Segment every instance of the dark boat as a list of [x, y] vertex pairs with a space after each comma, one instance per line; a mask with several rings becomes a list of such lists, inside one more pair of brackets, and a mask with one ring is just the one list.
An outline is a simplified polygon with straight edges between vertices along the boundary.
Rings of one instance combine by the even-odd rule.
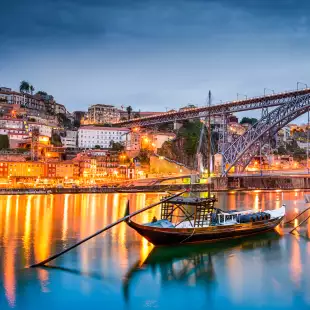
[[244, 211], [239, 211], [235, 210], [229, 211], [224, 211], [214, 207], [215, 198], [193, 198], [177, 197], [161, 204], [161, 220], [154, 218], [151, 223], [139, 224], [131, 220], [131, 218], [126, 220], [127, 224], [150, 242], [156, 246], [212, 242], [223, 240], [243, 237], [265, 232], [275, 229], [281, 222], [285, 215], [285, 206], [283, 205], [280, 209], [260, 211], [260, 212], [248, 210]]

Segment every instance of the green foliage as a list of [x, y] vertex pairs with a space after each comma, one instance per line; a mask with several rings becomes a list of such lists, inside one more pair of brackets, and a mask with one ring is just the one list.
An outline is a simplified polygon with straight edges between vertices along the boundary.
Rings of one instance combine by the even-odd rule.
[[72, 128], [72, 124], [70, 120], [70, 119], [67, 118], [65, 114], [61, 113], [59, 113], [58, 112], [57, 117], [59, 124], [66, 128]]
[[254, 118], [243, 117], [241, 121], [240, 120], [240, 124], [249, 124], [253, 126], [256, 122], [257, 124], [257, 120], [258, 119]]
[[119, 152], [124, 150], [125, 148], [124, 144], [120, 142], [114, 142], [113, 139], [110, 143], [110, 147], [113, 151], [117, 151]]
[[188, 108], [196, 108], [198, 107], [192, 104], [189, 104], [185, 107]]
[[44, 95], [42, 96], [47, 96], [47, 92], [43, 91], [39, 91], [35, 94]]
[[136, 158], [139, 160], [142, 165], [149, 165], [150, 163], [150, 152], [147, 150], [141, 150], [139, 154]]
[[62, 145], [61, 139], [59, 135], [60, 134], [54, 133], [53, 132], [51, 139], [51, 143], [52, 145], [61, 147]]
[[35, 89], [33, 85], [31, 85], [29, 86], [29, 90], [31, 94], [32, 96]]
[[306, 151], [306, 150], [299, 148], [297, 149], [293, 152], [293, 156], [294, 160], [299, 161], [306, 159], [307, 156]]
[[100, 149], [101, 148], [100, 145], [95, 145], [94, 149], [95, 148], [96, 149]]
[[80, 121], [81, 120], [75, 119], [73, 123], [73, 126], [77, 128], [79, 128], [81, 124]]
[[1, 135], [0, 133], [0, 149], [8, 149], [9, 147], [9, 140], [8, 135]]
[[197, 150], [202, 123], [199, 121], [196, 121], [192, 122], [185, 122], [183, 126], [179, 131], [177, 137], [178, 138], [183, 138], [185, 141], [184, 145], [185, 149], [185, 152], [189, 155], [195, 155]]
[[128, 116], [129, 121], [131, 118], [131, 114], [133, 110], [131, 106], [128, 106], [126, 109]]
[[24, 80], [22, 82], [21, 80], [20, 86], [19, 88], [21, 93], [29, 93], [30, 89], [30, 85], [29, 82], [28, 82]]
[[280, 146], [277, 151], [277, 155], [287, 155], [288, 153], [287, 149], [283, 146]]

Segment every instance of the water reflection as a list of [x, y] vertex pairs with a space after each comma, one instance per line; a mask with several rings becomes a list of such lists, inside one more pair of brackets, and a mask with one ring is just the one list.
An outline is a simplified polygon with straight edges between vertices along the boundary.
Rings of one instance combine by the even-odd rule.
[[[279, 249], [279, 244], [280, 236], [275, 232], [270, 232], [263, 235], [257, 236], [251, 238], [220, 242], [216, 244], [194, 245], [181, 246], [172, 248], [159, 247], [153, 249], [144, 261], [138, 260], [131, 267], [124, 278], [123, 285], [123, 292], [125, 300], [129, 302], [131, 291], [135, 289], [134, 284], [140, 281], [144, 274], [152, 273], [156, 278], [160, 278], [161, 284], [166, 287], [169, 282], [185, 283], [190, 286], [203, 286], [208, 299], [212, 297], [211, 291], [216, 288], [219, 275], [224, 270], [228, 271], [227, 277], [233, 298], [237, 301], [242, 300], [244, 287], [243, 281], [245, 274], [243, 271], [243, 265], [236, 253], [253, 251], [253, 249]], [[260, 264], [256, 264], [255, 271], [260, 274]], [[221, 264], [215, 263], [220, 260]]]
[[[239, 304], [247, 298], [245, 292], [247, 285], [258, 291], [264, 290], [261, 279], [268, 276], [263, 274], [267, 264], [273, 264], [273, 268], [283, 268], [282, 273], [286, 273], [289, 277], [284, 279], [297, 289], [301, 289], [310, 259], [310, 247], [307, 240], [293, 236], [287, 237], [285, 226], [276, 228], [286, 238], [257, 240], [218, 246], [213, 245], [187, 249], [157, 249], [124, 224], [119, 225], [53, 262], [54, 268], [43, 268], [24, 271], [24, 267], [41, 260], [85, 237], [123, 216], [127, 200], [129, 200], [131, 212], [159, 200], [163, 194], [122, 194], [58, 195], [0, 196], [0, 286], [4, 293], [0, 295], [0, 309], [22, 307], [25, 297], [29, 294], [29, 309], [41, 308], [36, 303], [35, 299], [30, 298], [34, 294], [40, 295], [41, 300], [58, 293], [58, 288], [67, 283], [76, 286], [76, 296], [98, 291], [97, 284], [83, 280], [86, 275], [90, 280], [99, 279], [108, 283], [117, 283], [124, 291], [116, 299], [122, 301], [124, 296], [132, 301], [133, 282], [135, 290], [141, 290], [142, 295], [149, 294], [144, 291], [150, 285], [142, 279], [146, 273], [148, 281], [154, 280], [154, 294], [163, 294], [159, 287], [173, 284], [179, 289], [186, 287], [202, 289], [208, 301], [220, 294], [229, 295], [230, 301]], [[235, 192], [218, 194], [218, 207], [222, 209], [269, 209], [280, 207], [284, 202], [287, 206], [287, 219], [292, 218], [307, 207], [304, 201], [304, 192]], [[159, 209], [152, 209], [135, 217], [137, 222], [149, 222], [155, 214], [159, 218]], [[279, 289], [284, 290], [281, 276], [273, 276], [271, 291], [275, 294]], [[300, 229], [301, 234], [310, 237], [310, 224], [306, 224], [304, 229]], [[249, 270], [259, 280], [250, 282], [247, 278]], [[25, 288], [30, 289], [32, 293], [25, 293]], [[114, 293], [119, 290], [109, 287]], [[75, 285], [76, 281], [81, 281], [79, 285]], [[147, 301], [152, 305], [152, 298]]]

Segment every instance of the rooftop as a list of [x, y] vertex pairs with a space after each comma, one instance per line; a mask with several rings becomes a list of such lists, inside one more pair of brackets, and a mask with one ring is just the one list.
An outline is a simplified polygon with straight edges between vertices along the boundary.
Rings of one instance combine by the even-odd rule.
[[102, 130], [119, 131], [129, 131], [129, 129], [128, 128], [120, 127], [110, 127], [94, 126], [82, 126], [78, 129], [81, 130]]

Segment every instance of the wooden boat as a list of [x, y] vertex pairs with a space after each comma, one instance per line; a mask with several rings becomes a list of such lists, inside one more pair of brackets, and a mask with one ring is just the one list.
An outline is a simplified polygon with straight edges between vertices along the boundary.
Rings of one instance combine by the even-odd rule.
[[[161, 220], [154, 218], [151, 223], [139, 224], [133, 221], [130, 218], [126, 220], [127, 224], [150, 242], [156, 246], [210, 242], [248, 236], [272, 230], [281, 223], [285, 215], [285, 204], [279, 209], [260, 212], [250, 210], [242, 211], [232, 210], [234, 211], [224, 211], [214, 207], [215, 198], [191, 198], [177, 197], [161, 204]], [[127, 210], [127, 215], [129, 214], [129, 210]]]

